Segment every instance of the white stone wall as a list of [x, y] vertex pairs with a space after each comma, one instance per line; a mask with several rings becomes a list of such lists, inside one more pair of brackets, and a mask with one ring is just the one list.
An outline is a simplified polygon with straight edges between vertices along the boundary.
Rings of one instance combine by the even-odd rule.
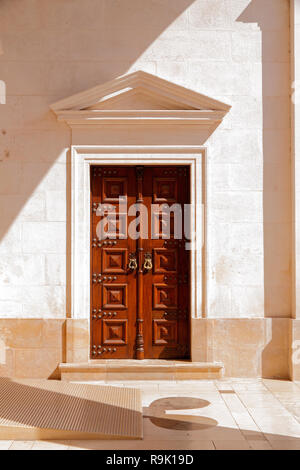
[[0, 5], [0, 80], [5, 81], [7, 90], [6, 105], [0, 104], [0, 317], [64, 317], [69, 311], [70, 266], [69, 259], [70, 223], [70, 156], [68, 150], [70, 143], [70, 129], [58, 122], [48, 107], [52, 102], [134, 70], [141, 69], [232, 104], [232, 110], [208, 142], [207, 181], [208, 222], [207, 241], [207, 315], [213, 317], [236, 317], [291, 316], [291, 234], [290, 147], [289, 0], [1, 0]]

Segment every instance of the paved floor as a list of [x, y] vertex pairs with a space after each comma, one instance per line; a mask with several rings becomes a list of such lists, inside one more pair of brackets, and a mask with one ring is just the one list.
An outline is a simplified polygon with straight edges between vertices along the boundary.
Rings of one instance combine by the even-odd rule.
[[226, 380], [174, 382], [164, 381], [113, 383], [118, 386], [140, 387], [143, 391], [144, 421], [144, 441], [60, 441], [56, 442], [34, 441], [0, 441], [0, 450], [47, 450], [132, 449], [181, 449], [219, 450], [223, 449], [246, 450], [250, 449], [261, 450], [281, 450], [300, 449], [300, 382], [294, 383], [286, 381], [251, 379], [230, 379]]

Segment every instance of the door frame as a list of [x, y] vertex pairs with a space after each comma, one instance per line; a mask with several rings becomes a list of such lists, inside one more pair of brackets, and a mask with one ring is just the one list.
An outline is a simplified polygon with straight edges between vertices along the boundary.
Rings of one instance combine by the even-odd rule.
[[101, 166], [110, 165], [146, 166], [175, 165], [185, 165], [190, 167], [190, 177], [191, 221], [191, 232], [196, 234], [191, 242], [190, 271], [190, 321], [191, 359], [193, 355], [193, 342], [192, 319], [201, 318], [206, 316], [205, 268], [206, 264], [206, 192], [205, 188], [206, 160], [206, 149], [202, 147], [132, 146], [95, 146], [73, 145], [71, 149], [71, 283], [71, 318], [78, 319], [90, 319], [90, 213], [91, 209], [90, 194], [90, 168], [92, 164]]

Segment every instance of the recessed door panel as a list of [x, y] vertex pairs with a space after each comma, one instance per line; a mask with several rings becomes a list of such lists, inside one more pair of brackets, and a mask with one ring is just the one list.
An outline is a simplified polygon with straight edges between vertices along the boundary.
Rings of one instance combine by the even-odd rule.
[[177, 284], [172, 285], [164, 284], [153, 284], [153, 309], [172, 309], [177, 308], [177, 297], [178, 289]]
[[113, 319], [109, 319], [107, 320], [103, 320], [103, 345], [127, 345], [127, 323], [128, 323], [126, 319], [121, 320]]
[[102, 252], [102, 272], [108, 274], [126, 274], [127, 270], [128, 258], [128, 249], [124, 248], [105, 248]]
[[178, 258], [176, 249], [169, 249], [163, 248], [159, 249], [155, 247], [153, 251], [154, 261], [154, 274], [177, 273], [178, 266], [177, 261]]
[[160, 319], [161, 320], [155, 319], [157, 320], [153, 320], [153, 344], [156, 346], [167, 346], [172, 344], [176, 345], [178, 340], [177, 331], [177, 321], [173, 320], [169, 321], [170, 320]]
[[127, 190], [128, 178], [126, 177], [121, 178], [113, 177], [103, 177], [103, 185], [102, 200], [104, 204], [110, 202], [115, 203], [119, 201], [119, 197], [123, 195], [123, 196], [127, 195]]
[[127, 309], [127, 284], [117, 284], [102, 284], [103, 288], [103, 309]]

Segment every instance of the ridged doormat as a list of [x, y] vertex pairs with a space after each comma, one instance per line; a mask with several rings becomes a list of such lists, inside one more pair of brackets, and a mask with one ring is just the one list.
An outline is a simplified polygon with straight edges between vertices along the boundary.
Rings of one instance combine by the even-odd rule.
[[142, 412], [141, 393], [138, 389], [73, 383], [50, 380], [20, 380], [5, 378], [0, 378], [0, 439], [17, 439], [22, 440], [45, 439], [142, 439]]

